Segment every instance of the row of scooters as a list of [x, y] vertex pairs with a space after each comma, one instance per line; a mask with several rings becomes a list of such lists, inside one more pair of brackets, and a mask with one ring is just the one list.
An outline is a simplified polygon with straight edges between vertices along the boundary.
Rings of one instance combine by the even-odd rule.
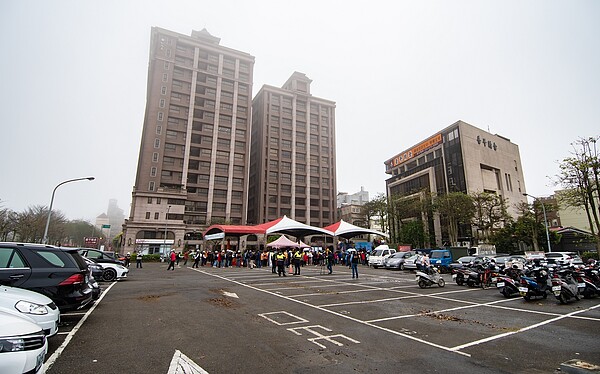
[[527, 302], [533, 298], [547, 298], [548, 294], [554, 295], [561, 304], [565, 304], [569, 301], [600, 296], [600, 278], [598, 265], [588, 266], [569, 266], [529, 264], [522, 267], [513, 266], [505, 269], [501, 269], [493, 264], [485, 264], [472, 268], [466, 267], [453, 269], [452, 279], [459, 285], [487, 288], [495, 285], [505, 297], [522, 296]]

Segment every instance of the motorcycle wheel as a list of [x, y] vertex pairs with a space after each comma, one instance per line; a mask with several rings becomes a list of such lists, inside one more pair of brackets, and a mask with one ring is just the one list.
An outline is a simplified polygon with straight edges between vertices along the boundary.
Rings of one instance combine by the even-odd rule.
[[531, 300], [531, 296], [528, 294], [524, 295], [523, 297], [526, 301], [530, 301]]
[[564, 293], [562, 291], [558, 297], [559, 302], [564, 305], [565, 303], [566, 305], [568, 301]]
[[501, 292], [505, 298], [509, 298], [510, 296], [510, 294], [506, 288], [505, 286], [504, 288], [502, 288]]
[[457, 285], [462, 286], [464, 283], [464, 278], [462, 277], [457, 277], [456, 280]]
[[420, 279], [418, 283], [419, 287], [423, 289], [427, 287], [427, 285], [425, 281]]
[[445, 285], [445, 280], [441, 278], [438, 281], [438, 286], [440, 287], [444, 287]]
[[547, 299], [547, 294], [545, 291], [542, 296], [543, 299]]

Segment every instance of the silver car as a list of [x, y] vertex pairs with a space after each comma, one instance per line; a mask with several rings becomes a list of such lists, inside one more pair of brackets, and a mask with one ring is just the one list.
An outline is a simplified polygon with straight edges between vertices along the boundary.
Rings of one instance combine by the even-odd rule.
[[405, 252], [397, 252], [391, 255], [384, 260], [384, 265], [386, 269], [394, 269], [405, 270], [405, 263], [406, 259], [407, 259], [416, 253], [413, 251], [409, 251]]

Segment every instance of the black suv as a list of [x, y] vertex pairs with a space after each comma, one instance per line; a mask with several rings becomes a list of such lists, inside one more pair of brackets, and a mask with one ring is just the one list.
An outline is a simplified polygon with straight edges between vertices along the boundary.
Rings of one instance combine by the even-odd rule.
[[44, 294], [54, 301], [61, 311], [76, 309], [82, 308], [92, 301], [92, 290], [88, 284], [89, 272], [87, 265], [76, 249], [60, 248], [48, 245], [8, 242], [0, 242], [0, 283], [6, 285], [28, 289]]

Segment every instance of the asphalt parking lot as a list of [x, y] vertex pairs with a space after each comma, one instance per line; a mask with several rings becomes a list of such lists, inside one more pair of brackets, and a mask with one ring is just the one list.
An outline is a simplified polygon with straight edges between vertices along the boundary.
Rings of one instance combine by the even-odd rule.
[[182, 267], [167, 272], [165, 263], [148, 263], [141, 269], [131, 268], [128, 280], [103, 285], [103, 297], [91, 310], [63, 315], [59, 335], [51, 339], [46, 363], [47, 373], [64, 373], [102, 371], [108, 373], [202, 373], [262, 372], [311, 373], [383, 372], [540, 373], [555, 372], [565, 361], [576, 359], [600, 365], [600, 298], [560, 305], [554, 297], [526, 302], [521, 297], [506, 299], [495, 289], [486, 290], [455, 285], [446, 274], [446, 287], [421, 289], [416, 285], [414, 272], [406, 271], [390, 271], [359, 266], [359, 279], [352, 279], [349, 268], [338, 265], [330, 276], [321, 267], [305, 266], [300, 276], [279, 277], [268, 268], [198, 268]]

